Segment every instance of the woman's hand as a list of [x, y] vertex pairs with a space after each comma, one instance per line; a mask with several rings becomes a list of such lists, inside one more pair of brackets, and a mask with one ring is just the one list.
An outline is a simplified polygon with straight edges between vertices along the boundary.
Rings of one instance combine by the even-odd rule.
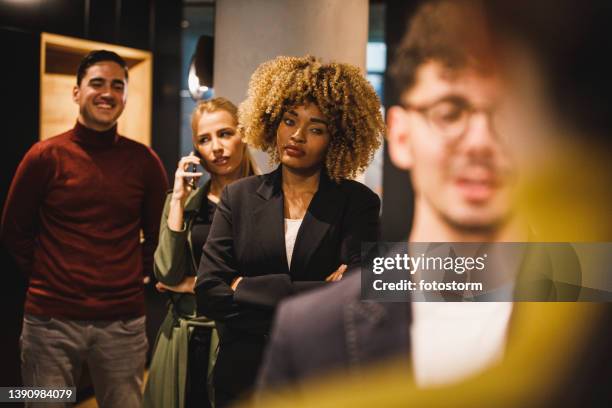
[[[175, 174], [172, 196], [172, 200], [183, 203], [193, 189], [193, 187], [197, 182], [203, 173], [190, 171], [191, 165], [200, 165], [200, 159], [191, 152], [188, 156], [182, 157], [179, 162]], [[194, 180], [193, 185], [190, 180]]]
[[327, 282], [333, 282], [341, 280], [345, 271], [347, 270], [347, 266], [346, 264], [342, 264], [338, 269], [328, 276], [325, 280]]
[[175, 175], [173, 190], [170, 205], [167, 222], [168, 228], [173, 231], [183, 231], [183, 213], [185, 200], [193, 189], [191, 180], [195, 180], [194, 185], [196, 184], [198, 179], [202, 176], [202, 172], [190, 172], [189, 166], [200, 164], [200, 159], [192, 153], [180, 159]]
[[180, 293], [190, 293], [194, 294], [195, 280], [196, 280], [195, 276], [188, 276], [183, 279], [178, 285], [166, 285], [160, 282], [156, 282], [156, 289], [160, 292], [170, 291]]

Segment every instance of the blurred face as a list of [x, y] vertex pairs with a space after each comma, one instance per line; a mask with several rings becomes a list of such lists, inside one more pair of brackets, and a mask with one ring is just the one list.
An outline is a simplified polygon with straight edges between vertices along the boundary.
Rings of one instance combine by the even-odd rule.
[[281, 163], [291, 169], [301, 171], [311, 171], [320, 169], [324, 162], [331, 137], [328, 128], [328, 119], [324, 116], [316, 105], [312, 103], [291, 107], [285, 112], [277, 129], [277, 147]]
[[240, 170], [244, 153], [246, 147], [241, 140], [240, 136], [237, 131], [236, 122], [230, 113], [223, 110], [219, 110], [215, 112], [202, 114], [198, 123], [197, 134], [193, 139], [194, 146], [202, 157], [202, 163], [206, 170], [213, 175], [217, 175], [224, 176], [233, 174]]
[[114, 126], [124, 109], [127, 98], [127, 82], [123, 68], [113, 61], [102, 61], [89, 67], [79, 86], [75, 86], [73, 90], [73, 99], [79, 106], [79, 122], [90, 129], [101, 131], [107, 130]]
[[500, 101], [501, 85], [498, 78], [493, 75], [484, 76], [472, 68], [449, 72], [442, 64], [432, 61], [422, 65], [417, 72], [415, 85], [404, 94], [402, 100], [404, 107], [393, 107], [388, 112], [388, 142], [391, 158], [396, 166], [410, 171], [415, 191], [417, 211], [427, 212], [455, 228], [464, 229], [494, 228], [508, 219], [512, 209], [513, 190], [515, 183], [514, 168], [503, 140], [509, 140], [495, 129], [496, 108]]

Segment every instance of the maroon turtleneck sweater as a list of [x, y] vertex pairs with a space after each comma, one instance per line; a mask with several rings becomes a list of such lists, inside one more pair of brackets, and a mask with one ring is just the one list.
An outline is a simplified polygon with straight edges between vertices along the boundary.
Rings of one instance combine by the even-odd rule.
[[[104, 132], [97, 132], [77, 123], [73, 130], [37, 143], [29, 150], [20, 164], [11, 185], [3, 213], [0, 234], [3, 244], [11, 251], [20, 267], [30, 277], [24, 312], [34, 315], [82, 320], [111, 320], [144, 315], [143, 275], [152, 271], [152, 256], [156, 245], [161, 212], [168, 184], [165, 171], [158, 157], [150, 148], [117, 134], [116, 127]], [[144, 242], [140, 242], [140, 230], [143, 230]]]

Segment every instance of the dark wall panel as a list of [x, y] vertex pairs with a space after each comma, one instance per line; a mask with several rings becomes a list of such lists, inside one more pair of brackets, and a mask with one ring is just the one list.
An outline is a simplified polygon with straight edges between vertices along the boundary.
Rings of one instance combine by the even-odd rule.
[[86, 19], [85, 8], [85, 2], [82, 0], [45, 0], [41, 2], [43, 5], [39, 30], [71, 36], [81, 36], [84, 31], [85, 17]]
[[180, 152], [180, 95], [181, 63], [181, 31], [180, 24], [182, 17], [182, 6], [180, 2], [169, 2], [162, 0], [155, 0], [154, 7], [155, 31], [154, 36], [154, 98], [152, 147], [156, 150], [165, 166], [168, 173], [169, 180], [173, 181], [173, 175]]
[[6, 1], [0, 1], [0, 25], [7, 27], [16, 27], [24, 29], [35, 30], [39, 27], [40, 23], [41, 9], [41, 4], [33, 2], [22, 3]]
[[[150, 49], [152, 45], [152, 34], [150, 17], [153, 0], [46, 0], [14, 1], [0, 0], [0, 27], [10, 28], [34, 32], [42, 31], [122, 45], [142, 49]], [[171, 1], [166, 7], [181, 7], [181, 1]]]
[[119, 15], [117, 12], [117, 2], [121, 0], [89, 0], [89, 5], [90, 9], [89, 16], [89, 29], [88, 38], [95, 41], [105, 42], [118, 44], [119, 36]]
[[0, 0], [0, 26], [16, 28], [28, 31], [45, 31], [72, 36], [82, 36], [84, 31], [85, 15], [85, 1], [81, 0], [49, 0], [27, 1], [12, 1]]
[[[3, 206], [12, 178], [21, 159], [30, 146], [38, 140], [38, 104], [32, 101], [38, 101], [39, 83], [39, 35], [26, 32], [0, 29], [0, 45], [10, 45], [12, 63], [2, 63], [2, 77], [6, 80], [0, 81], [0, 92], [3, 96], [1, 109], [2, 113], [3, 135], [2, 151], [0, 163], [0, 202]], [[18, 341], [21, 325], [26, 284], [26, 280], [6, 250], [0, 246], [0, 264], [2, 268], [2, 296], [0, 296], [0, 318], [3, 328], [0, 332], [0, 350], [3, 350], [2, 365], [0, 372], [0, 386], [20, 385], [20, 362], [18, 348]]]
[[[385, 158], [383, 168], [383, 206], [381, 224], [381, 239], [387, 241], [398, 241], [407, 239], [412, 224], [414, 205], [414, 195], [410, 181], [409, 173], [398, 169], [390, 161], [385, 142]], [[386, 0], [385, 27], [385, 40], [387, 47], [387, 68], [391, 65], [396, 50], [406, 29], [408, 20], [423, 0], [414, 0], [410, 1], [400, 0]], [[385, 107], [387, 108], [398, 103], [400, 90], [396, 89], [391, 78], [386, 73], [385, 82]]]
[[152, 45], [150, 41], [150, 9], [152, 0], [123, 0], [121, 3], [121, 12], [119, 24], [119, 35], [118, 42], [123, 45], [141, 49], [149, 49]]

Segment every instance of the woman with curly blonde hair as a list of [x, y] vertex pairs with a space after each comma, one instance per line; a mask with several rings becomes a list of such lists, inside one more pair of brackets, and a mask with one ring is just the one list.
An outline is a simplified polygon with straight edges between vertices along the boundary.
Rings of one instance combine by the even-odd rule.
[[380, 144], [384, 129], [379, 101], [373, 89], [355, 66], [339, 63], [324, 64], [311, 57], [279, 57], [261, 65], [251, 77], [247, 98], [239, 108], [240, 130], [246, 142], [269, 153], [272, 160], [280, 164], [277, 169], [268, 174], [243, 179], [224, 188], [202, 257], [196, 283], [198, 311], [216, 321], [220, 338], [220, 349], [213, 376], [216, 406], [224, 406], [251, 391], [262, 357], [276, 305], [284, 298], [303, 290], [341, 279], [344, 271], [360, 263], [361, 242], [377, 240], [380, 200], [370, 189], [351, 179], [366, 168]]

